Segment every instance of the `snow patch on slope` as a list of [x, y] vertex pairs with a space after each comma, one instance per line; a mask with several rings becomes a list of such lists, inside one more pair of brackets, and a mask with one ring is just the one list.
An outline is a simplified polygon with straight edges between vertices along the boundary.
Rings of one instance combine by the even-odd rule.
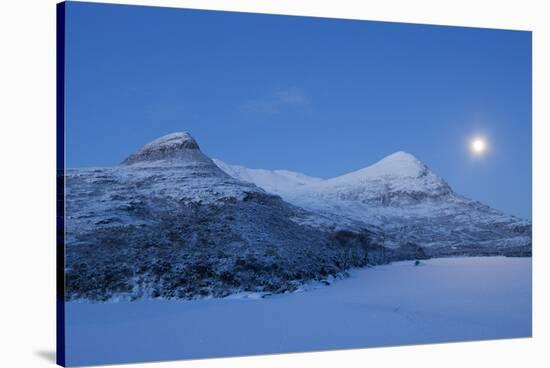
[[323, 179], [316, 177], [311, 177], [301, 173], [285, 170], [250, 169], [239, 165], [231, 165], [217, 159], [213, 159], [214, 163], [225, 172], [233, 177], [243, 181], [253, 183], [269, 192], [281, 195], [282, 194], [294, 191], [304, 186], [309, 184], [321, 182]]

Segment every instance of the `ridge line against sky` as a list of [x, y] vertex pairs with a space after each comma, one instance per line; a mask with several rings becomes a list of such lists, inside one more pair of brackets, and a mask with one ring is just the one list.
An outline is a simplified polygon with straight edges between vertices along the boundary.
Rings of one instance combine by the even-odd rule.
[[[285, 169], [323, 178], [338, 176], [369, 165], [395, 151], [403, 150], [411, 153], [449, 183], [457, 192], [523, 218], [531, 218], [531, 32], [269, 15], [69, 2], [67, 6], [66, 43], [66, 147], [68, 167], [105, 166], [117, 164], [142, 145], [167, 133], [184, 130], [191, 132], [207, 156], [251, 168]], [[468, 142], [474, 134], [486, 136], [490, 149], [484, 157], [473, 157], [468, 150]]]

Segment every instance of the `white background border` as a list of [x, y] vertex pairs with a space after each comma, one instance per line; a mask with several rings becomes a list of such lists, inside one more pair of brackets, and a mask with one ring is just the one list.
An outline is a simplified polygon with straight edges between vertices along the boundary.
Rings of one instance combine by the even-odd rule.
[[[55, 0], [10, 0], [0, 4], [0, 228], [0, 367], [33, 367], [51, 366], [55, 347], [55, 30]], [[343, 0], [233, 0], [229, 1], [199, 0], [115, 1], [108, 2], [314, 16], [529, 30], [533, 30], [533, 129], [534, 309], [533, 338], [482, 342], [276, 355], [254, 357], [181, 361], [140, 365], [144, 367], [263, 367], [383, 367], [400, 365], [410, 367], [533, 367], [546, 366], [550, 363], [549, 312], [549, 213], [550, 107], [550, 33], [544, 1], [484, 1], [388, 0], [375, 2]]]

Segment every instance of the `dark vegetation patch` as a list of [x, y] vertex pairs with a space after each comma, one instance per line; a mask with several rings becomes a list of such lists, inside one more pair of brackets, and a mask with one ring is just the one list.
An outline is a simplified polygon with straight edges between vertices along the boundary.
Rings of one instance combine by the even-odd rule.
[[156, 221], [148, 225], [114, 225], [97, 228], [89, 232], [76, 235], [77, 243], [66, 247], [66, 298], [70, 300], [82, 298], [103, 301], [119, 296], [133, 299], [142, 297], [187, 299], [205, 296], [221, 297], [240, 291], [280, 293], [294, 290], [306, 281], [326, 279], [329, 275], [336, 275], [349, 268], [388, 262], [393, 254], [374, 241], [369, 230], [327, 232], [291, 221], [297, 210], [276, 196], [260, 193], [250, 193], [242, 201], [228, 200], [220, 204], [151, 203], [147, 206], [141, 202], [139, 210], [140, 217], [145, 213]]

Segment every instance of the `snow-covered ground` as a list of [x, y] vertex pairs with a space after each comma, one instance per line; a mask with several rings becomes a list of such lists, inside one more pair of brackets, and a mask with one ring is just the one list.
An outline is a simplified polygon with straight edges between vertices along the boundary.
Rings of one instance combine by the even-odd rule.
[[242, 355], [415, 344], [531, 336], [531, 258], [480, 257], [476, 258], [448, 258], [423, 261], [418, 267], [409, 261], [371, 268], [351, 270], [351, 278], [336, 281], [330, 286], [317, 288], [303, 292], [258, 298], [243, 298], [208, 299], [189, 301], [161, 300], [98, 303], [70, 302], [66, 305], [66, 344], [68, 365], [81, 365]]

